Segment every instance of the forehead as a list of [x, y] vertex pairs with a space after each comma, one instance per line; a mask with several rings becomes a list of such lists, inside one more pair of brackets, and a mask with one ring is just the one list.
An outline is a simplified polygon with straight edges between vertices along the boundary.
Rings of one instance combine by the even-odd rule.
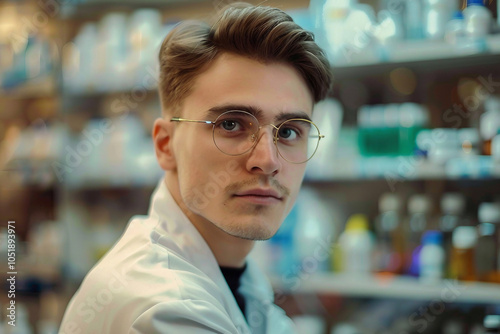
[[311, 117], [314, 102], [311, 92], [301, 75], [290, 65], [283, 63], [264, 63], [238, 55], [224, 53], [217, 57], [210, 66], [195, 79], [191, 92], [183, 104], [183, 116], [202, 117], [208, 110], [224, 106], [246, 106], [262, 111], [260, 117], [272, 119], [283, 113], [294, 113], [301, 112]]

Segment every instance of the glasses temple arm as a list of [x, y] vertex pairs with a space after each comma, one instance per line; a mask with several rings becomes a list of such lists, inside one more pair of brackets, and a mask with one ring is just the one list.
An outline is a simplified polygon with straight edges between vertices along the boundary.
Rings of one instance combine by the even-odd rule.
[[172, 122], [193, 122], [198, 123], [213, 124], [213, 122], [212, 121], [198, 120], [185, 119], [177, 117], [173, 117], [169, 120]]

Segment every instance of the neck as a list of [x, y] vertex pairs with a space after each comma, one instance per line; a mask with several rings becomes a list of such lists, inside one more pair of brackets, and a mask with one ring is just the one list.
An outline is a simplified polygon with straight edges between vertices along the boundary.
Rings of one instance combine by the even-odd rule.
[[254, 244], [254, 240], [248, 240], [233, 236], [225, 232], [203, 217], [195, 213], [188, 208], [182, 199], [179, 188], [176, 176], [166, 172], [165, 181], [166, 185], [177, 204], [202, 236], [211, 250], [220, 266], [240, 268], [244, 266], [246, 258], [252, 249]]

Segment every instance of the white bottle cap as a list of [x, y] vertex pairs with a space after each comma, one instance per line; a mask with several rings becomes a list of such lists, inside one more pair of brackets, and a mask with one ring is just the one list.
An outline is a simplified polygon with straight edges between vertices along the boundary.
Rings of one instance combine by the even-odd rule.
[[417, 194], [419, 195], [415, 195], [411, 196], [408, 202], [408, 211], [411, 213], [429, 213], [431, 210], [432, 205], [431, 200], [427, 195]]
[[500, 223], [500, 203], [481, 203], [479, 207], [478, 214], [478, 218], [481, 223]]
[[384, 112], [384, 122], [386, 127], [395, 128], [393, 127], [398, 127], [400, 124], [400, 120], [402, 115], [400, 109], [401, 111], [400, 105], [396, 104], [388, 104], [385, 109]]
[[431, 148], [434, 144], [432, 137], [432, 133], [431, 130], [423, 130], [418, 133], [416, 140], [417, 145], [420, 150], [427, 151]]
[[457, 193], [445, 193], [441, 199], [441, 210], [443, 214], [460, 215], [464, 213], [466, 204], [464, 195]]
[[487, 315], [484, 319], [483, 324], [486, 329], [496, 329], [500, 328], [500, 315]]
[[480, 133], [482, 138], [488, 140], [492, 139], [493, 137], [497, 135], [500, 128], [500, 108], [495, 110], [490, 110], [484, 113], [480, 117]]
[[385, 193], [380, 197], [379, 202], [379, 212], [398, 211], [400, 211], [401, 207], [401, 201], [398, 195], [393, 193]]
[[360, 107], [358, 111], [358, 126], [361, 127], [368, 127], [370, 124], [370, 110], [371, 110], [370, 106], [365, 106], [367, 105]]
[[453, 247], [459, 249], [468, 249], [476, 247], [478, 237], [476, 228], [471, 226], [458, 226], [453, 232], [452, 239]]

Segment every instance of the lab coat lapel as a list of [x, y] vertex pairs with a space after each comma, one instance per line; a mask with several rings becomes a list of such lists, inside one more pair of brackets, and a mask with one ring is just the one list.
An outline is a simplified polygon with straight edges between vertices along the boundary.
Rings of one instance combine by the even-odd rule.
[[203, 272], [216, 283], [223, 293], [226, 309], [236, 327], [243, 333], [249, 333], [249, 329], [244, 317], [228, 285], [210, 248], [198, 231], [182, 211], [173, 198], [162, 179], [156, 189], [152, 199], [149, 214], [152, 217], [158, 217], [159, 224], [152, 233], [159, 233], [158, 242], [166, 246], [177, 253]]

